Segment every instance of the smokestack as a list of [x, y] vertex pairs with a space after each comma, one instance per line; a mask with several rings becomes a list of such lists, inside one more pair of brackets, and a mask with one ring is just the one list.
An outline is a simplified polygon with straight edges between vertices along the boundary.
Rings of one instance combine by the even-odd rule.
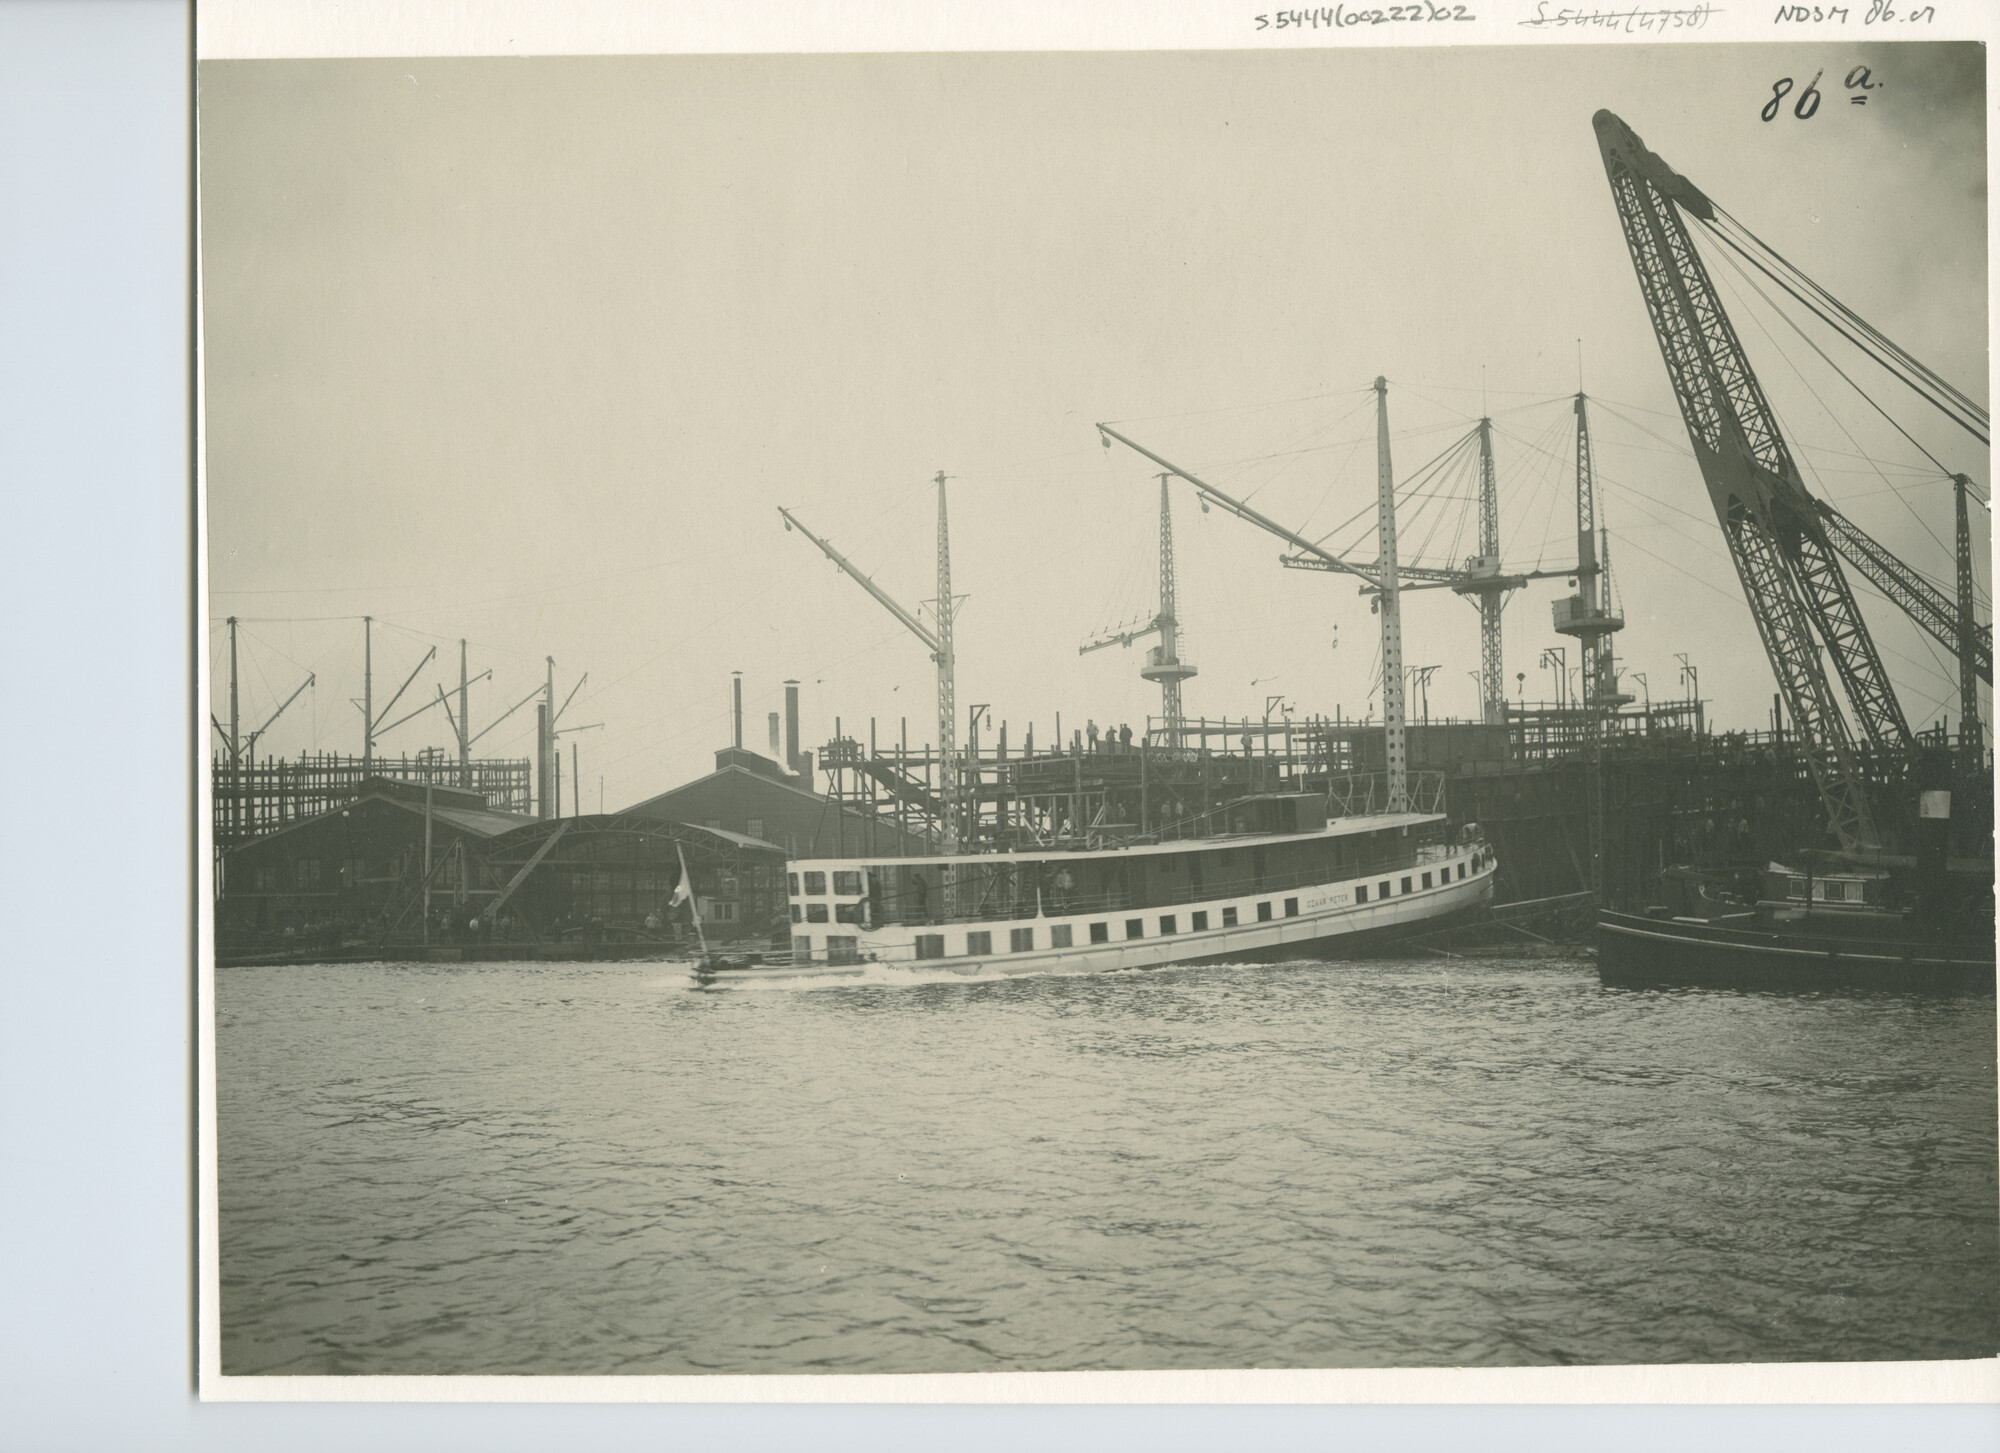
[[775, 760], [779, 758], [781, 743], [780, 714], [776, 711], [768, 713], [769, 743], [769, 755]]
[[802, 771], [799, 747], [799, 683], [795, 680], [788, 680], [785, 684], [785, 750], [784, 763], [794, 774]]
[[734, 672], [733, 677], [733, 746], [739, 750], [743, 748], [743, 724], [742, 679], [740, 672]]

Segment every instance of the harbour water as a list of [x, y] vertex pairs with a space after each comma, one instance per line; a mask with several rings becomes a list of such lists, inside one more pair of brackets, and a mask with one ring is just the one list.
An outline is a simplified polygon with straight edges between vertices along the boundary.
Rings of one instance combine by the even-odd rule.
[[2000, 1352], [1994, 1000], [1602, 989], [1587, 959], [1554, 957], [1304, 964], [986, 981], [902, 978], [701, 988], [676, 964], [352, 965], [219, 970], [216, 978], [223, 1367], [230, 1374], [852, 1372], [1522, 1364], [1971, 1357]]

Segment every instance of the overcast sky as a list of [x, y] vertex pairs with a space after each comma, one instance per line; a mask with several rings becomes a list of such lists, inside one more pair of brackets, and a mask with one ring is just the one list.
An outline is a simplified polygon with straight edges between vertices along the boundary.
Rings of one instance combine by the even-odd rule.
[[[1491, 412], [1509, 565], [1557, 567], [1574, 555], [1568, 393], [1591, 393], [1603, 509], [1627, 621], [1618, 654], [1658, 698], [1682, 694], [1676, 652], [1688, 653], [1719, 725], [1765, 726], [1773, 685], [1686, 443], [1617, 225], [1589, 117], [1606, 106], [1753, 231], [1982, 403], [1987, 393], [1984, 72], [1977, 48], [1770, 46], [1264, 53], [205, 62], [198, 83], [212, 648], [240, 615], [245, 730], [260, 724], [309, 669], [319, 676], [259, 749], [359, 751], [361, 615], [373, 614], [378, 705], [436, 643], [408, 705], [457, 680], [457, 639], [471, 639], [475, 730], [536, 687], [549, 654], [577, 725], [586, 810], [622, 806], [706, 771], [726, 737], [729, 672], [741, 669], [753, 748], [788, 676], [804, 682], [807, 747], [845, 731], [934, 738], [933, 670], [921, 645], [777, 517], [785, 504], [911, 608], [933, 595], [934, 473], [950, 475], [961, 711], [990, 702], [993, 728], [1138, 722], [1160, 706], [1132, 648], [1077, 654], [1094, 631], [1154, 610], [1158, 488], [1144, 459], [1097, 445], [1101, 419], [1315, 536], [1372, 506], [1372, 378], [1387, 375], [1398, 472], [1407, 476]], [[1278, 543], [1175, 490], [1182, 620], [1201, 673], [1183, 689], [1190, 714], [1260, 716], [1274, 694], [1302, 713], [1371, 710], [1377, 626], [1351, 580], [1279, 569]], [[1950, 582], [1951, 489], [1723, 266], [1723, 294], [1814, 487], [1934, 579]], [[1445, 591], [1408, 598], [1405, 660], [1435, 665], [1432, 715], [1476, 714], [1477, 614]], [[1914, 725], [1958, 712], [1951, 661], [1864, 589], [1863, 600]], [[1513, 596], [1505, 617], [1510, 694], [1551, 695], [1555, 579]], [[1440, 479], [1406, 531], [1405, 553], [1439, 565], [1471, 551], [1467, 474]], [[1988, 481], [1982, 447], [1834, 352], [1944, 464]], [[523, 710], [479, 744], [480, 754], [530, 755], [534, 716]], [[436, 712], [382, 738], [391, 754], [451, 740]], [[1823, 105], [1802, 122], [1790, 102], [1817, 70]], [[1853, 106], [1840, 82], [1861, 61], [1877, 86]], [[1796, 84], [1776, 122], [1759, 119], [1779, 76]], [[1332, 541], [1374, 556], [1367, 516]], [[213, 704], [227, 713], [227, 656], [216, 655]]]

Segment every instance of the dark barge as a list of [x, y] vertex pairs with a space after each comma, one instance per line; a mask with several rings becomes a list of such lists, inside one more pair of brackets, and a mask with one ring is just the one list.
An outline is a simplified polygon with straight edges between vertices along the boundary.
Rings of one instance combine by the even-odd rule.
[[1993, 918], [1957, 902], [1931, 897], [1907, 907], [1894, 907], [1891, 875], [1881, 868], [1851, 867], [1818, 872], [1799, 871], [1774, 863], [1764, 872], [1763, 893], [1750, 902], [1718, 890], [1713, 879], [1685, 870], [1669, 876], [1681, 902], [1636, 913], [1603, 910], [1597, 928], [1599, 976], [1604, 984], [1632, 987], [1685, 986], [1806, 990], [1854, 988], [1937, 993], [1994, 993], [1996, 964]]

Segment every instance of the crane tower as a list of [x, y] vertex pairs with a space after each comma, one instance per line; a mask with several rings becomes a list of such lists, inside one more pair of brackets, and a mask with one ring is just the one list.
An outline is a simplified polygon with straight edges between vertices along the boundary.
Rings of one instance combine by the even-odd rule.
[[1619, 691], [1614, 654], [1607, 638], [1624, 627], [1623, 617], [1613, 606], [1610, 593], [1608, 533], [1600, 536], [1594, 496], [1594, 473], [1587, 418], [1585, 394], [1577, 393], [1573, 405], [1576, 418], [1576, 469], [1577, 593], [1553, 603], [1553, 626], [1556, 632], [1579, 639], [1583, 655], [1583, 692], [1585, 704], [1595, 710], [1617, 707], [1633, 699]]
[[1080, 655], [1112, 645], [1128, 645], [1143, 635], [1158, 632], [1160, 643], [1148, 650], [1140, 675], [1162, 687], [1162, 714], [1166, 740], [1169, 746], [1179, 747], [1184, 719], [1180, 683], [1198, 674], [1196, 666], [1180, 657], [1179, 648], [1174, 551], [1169, 485], [1170, 473], [1160, 473], [1159, 610], [1152, 620], [1129, 630], [1108, 632], [1078, 648]]
[[1502, 614], [1507, 593], [1524, 585], [1528, 575], [1503, 573], [1500, 550], [1497, 480], [1491, 441], [1491, 418], [1481, 417], [1478, 427], [1480, 489], [1479, 498], [1480, 553], [1466, 560], [1463, 572], [1425, 572], [1448, 582], [1453, 592], [1477, 605], [1481, 621], [1481, 674], [1482, 720], [1489, 725], [1505, 725], [1506, 717]]

